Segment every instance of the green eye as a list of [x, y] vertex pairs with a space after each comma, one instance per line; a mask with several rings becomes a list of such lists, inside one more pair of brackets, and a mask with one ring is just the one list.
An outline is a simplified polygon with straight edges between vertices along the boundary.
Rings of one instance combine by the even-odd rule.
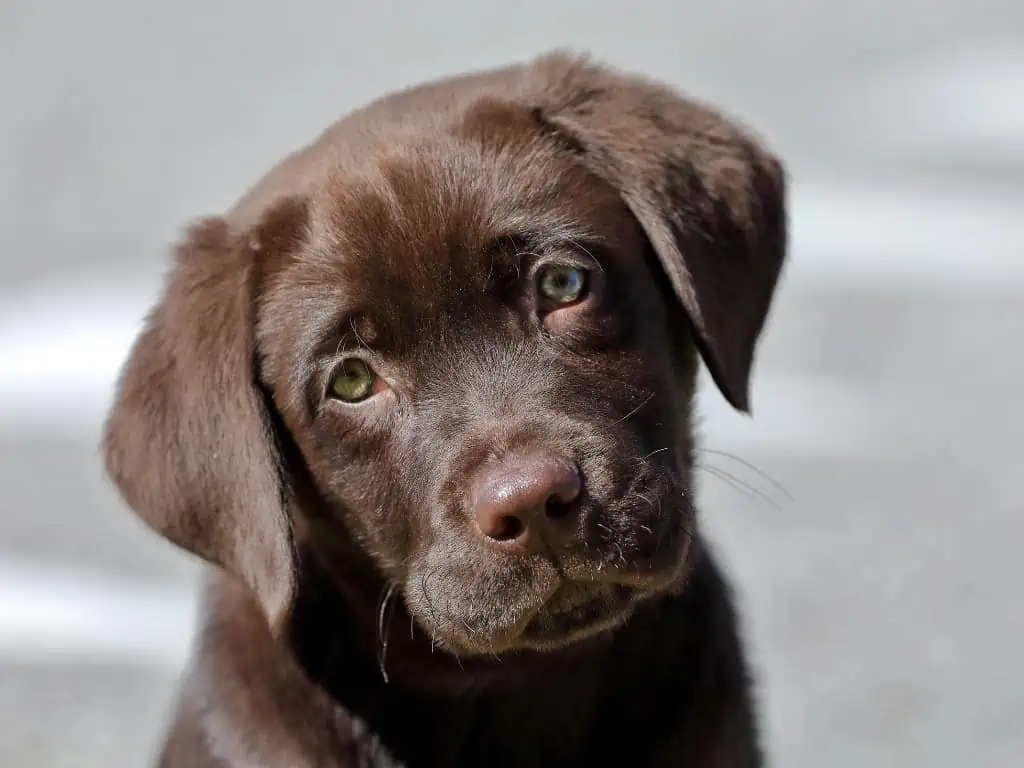
[[552, 265], [546, 267], [540, 272], [539, 281], [539, 290], [543, 297], [558, 304], [570, 304], [579, 300], [584, 294], [586, 287], [586, 274], [584, 270], [570, 265]]
[[345, 359], [335, 371], [330, 383], [330, 393], [335, 397], [346, 402], [354, 403], [364, 400], [373, 393], [375, 378], [374, 372], [363, 360], [354, 357]]

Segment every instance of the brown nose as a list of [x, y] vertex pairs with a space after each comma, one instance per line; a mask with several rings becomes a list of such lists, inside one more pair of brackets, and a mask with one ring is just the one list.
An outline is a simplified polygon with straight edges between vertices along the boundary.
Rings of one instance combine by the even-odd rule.
[[563, 543], [576, 527], [578, 502], [582, 484], [580, 474], [573, 463], [554, 455], [536, 454], [509, 458], [501, 462], [484, 468], [472, 484], [471, 501], [479, 530], [491, 541], [515, 548], [526, 548], [545, 545], [549, 547]]

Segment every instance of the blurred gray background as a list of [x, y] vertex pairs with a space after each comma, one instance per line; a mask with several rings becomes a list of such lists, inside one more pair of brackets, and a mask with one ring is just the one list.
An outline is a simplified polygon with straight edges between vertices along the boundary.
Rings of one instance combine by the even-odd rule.
[[767, 746], [778, 767], [1024, 766], [1023, 504], [1019, 491], [1024, 449], [1024, 6], [1019, 0], [762, 0], [746, 2], [483, 0], [261, 3], [221, 0], [142, 3], [135, 0], [5, 0], [0, 6], [0, 602], [0, 765], [12, 768], [140, 767], [155, 748], [193, 627], [196, 564], [141, 529], [102, 479], [95, 443], [114, 377], [166, 266], [167, 242], [194, 216], [221, 211], [280, 156], [307, 141], [341, 113], [389, 89], [446, 73], [504, 63], [564, 44], [670, 81], [755, 126], [788, 161], [793, 179], [791, 261], [759, 359], [752, 421], [732, 415], [711, 388], [704, 393], [705, 445], [751, 462], [790, 491], [792, 502], [752, 469], [722, 455], [707, 454], [701, 489], [705, 524], [735, 579], [762, 687]]

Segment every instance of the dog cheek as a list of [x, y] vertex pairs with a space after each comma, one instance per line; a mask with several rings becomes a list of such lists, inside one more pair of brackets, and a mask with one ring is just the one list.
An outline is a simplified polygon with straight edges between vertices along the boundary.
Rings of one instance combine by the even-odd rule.
[[433, 642], [445, 646], [459, 645], [459, 634], [456, 619], [463, 616], [459, 599], [462, 593], [452, 581], [452, 573], [448, 566], [459, 554], [450, 550], [450, 546], [440, 542], [425, 547], [421, 546], [411, 556], [407, 564], [403, 585], [403, 596], [410, 613], [419, 626], [431, 637]]
[[[320, 529], [320, 534], [341, 535], [353, 542], [362, 552], [368, 556], [386, 578], [393, 580], [399, 577], [403, 564], [407, 561], [409, 542], [413, 536], [405, 509], [396, 500], [397, 495], [393, 486], [393, 473], [382, 467], [379, 459], [370, 460], [349, 455], [342, 458], [332, 456], [330, 461], [323, 463], [315, 473], [320, 479], [318, 483], [327, 506], [325, 512], [317, 514], [328, 527]], [[330, 546], [325, 540], [321, 545]]]

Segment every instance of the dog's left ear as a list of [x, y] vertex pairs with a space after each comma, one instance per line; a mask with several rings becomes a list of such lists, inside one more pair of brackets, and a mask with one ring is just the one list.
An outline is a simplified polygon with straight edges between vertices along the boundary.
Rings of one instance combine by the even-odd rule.
[[145, 523], [176, 545], [199, 556], [240, 579], [258, 599], [274, 632], [282, 630], [291, 609], [296, 580], [287, 493], [268, 397], [259, 384], [255, 328], [261, 273], [293, 248], [306, 223], [304, 205], [287, 201], [272, 208], [252, 230], [235, 231], [224, 218], [209, 218], [191, 227], [177, 248], [175, 262], [161, 298], [130, 352], [104, 429], [103, 449], [107, 471], [127, 502]]
[[545, 85], [534, 114], [569, 141], [568, 145], [592, 171], [616, 187], [642, 227], [694, 329], [703, 358], [720, 390], [734, 408], [750, 411], [750, 381], [755, 349], [770, 308], [786, 250], [785, 179], [780, 162], [735, 124], [660, 85], [591, 65], [587, 61], [557, 54], [536, 63]]

